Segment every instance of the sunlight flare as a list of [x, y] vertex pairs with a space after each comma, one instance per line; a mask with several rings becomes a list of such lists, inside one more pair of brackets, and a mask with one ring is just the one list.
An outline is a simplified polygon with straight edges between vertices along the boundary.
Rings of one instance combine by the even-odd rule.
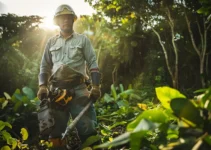
[[42, 21], [42, 23], [38, 26], [41, 28], [55, 30], [53, 29], [58, 29], [58, 26], [54, 25], [53, 18], [51, 17], [45, 17]]

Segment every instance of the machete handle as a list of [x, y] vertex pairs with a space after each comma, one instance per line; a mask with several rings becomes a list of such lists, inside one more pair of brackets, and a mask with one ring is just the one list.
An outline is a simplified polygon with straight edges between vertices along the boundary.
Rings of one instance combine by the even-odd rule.
[[66, 129], [64, 133], [62, 135], [62, 141], [64, 139], [68, 132], [72, 130], [76, 125], [81, 118], [91, 105], [92, 103], [91, 99], [90, 101], [83, 109], [73, 121]]

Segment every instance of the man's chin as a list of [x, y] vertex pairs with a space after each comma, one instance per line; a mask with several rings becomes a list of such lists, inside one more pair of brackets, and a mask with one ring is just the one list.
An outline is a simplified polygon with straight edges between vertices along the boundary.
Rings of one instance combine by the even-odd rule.
[[72, 33], [73, 30], [68, 28], [69, 29], [61, 29], [63, 32], [68, 33]]

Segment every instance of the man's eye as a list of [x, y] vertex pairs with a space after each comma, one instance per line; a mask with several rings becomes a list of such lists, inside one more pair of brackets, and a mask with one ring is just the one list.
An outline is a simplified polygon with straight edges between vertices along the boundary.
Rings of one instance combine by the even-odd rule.
[[63, 16], [59, 16], [58, 20], [59, 19], [61, 20], [65, 18]]
[[62, 15], [58, 17], [60, 18], [58, 19], [63, 20], [68, 19], [69, 20], [73, 19], [73, 16], [69, 15], [65, 16], [66, 15]]
[[68, 15], [65, 17], [72, 18], [73, 18], [73, 15]]

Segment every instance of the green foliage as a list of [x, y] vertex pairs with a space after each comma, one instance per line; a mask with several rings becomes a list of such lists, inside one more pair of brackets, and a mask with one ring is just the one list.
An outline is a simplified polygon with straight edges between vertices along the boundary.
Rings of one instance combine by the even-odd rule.
[[97, 142], [101, 139], [100, 138], [97, 134], [96, 136], [91, 136], [83, 143], [82, 147], [84, 148], [89, 146], [96, 142]]
[[[191, 126], [195, 127], [196, 126], [200, 127], [201, 126], [203, 125], [203, 119], [201, 115], [200, 117], [200, 110], [195, 106], [194, 105], [194, 104], [187, 99], [183, 98], [174, 98], [176, 99], [172, 99], [172, 101], [170, 103], [172, 109], [175, 115], [179, 118], [185, 122], [186, 121], [184, 120], [188, 120], [188, 122], [186, 122], [187, 123]], [[189, 122], [192, 122], [190, 123], [192, 124], [188, 123]]]
[[[198, 2], [190, 0], [185, 0], [186, 6], [181, 5], [181, 1], [161, 1], [115, 0], [111, 1], [103, 0], [99, 1], [89, 0], [85, 0], [95, 7], [98, 14], [91, 17], [84, 16], [76, 22], [76, 29], [90, 38], [96, 51], [98, 62], [103, 74], [103, 84], [101, 86], [112, 93], [105, 93], [100, 103], [96, 103], [97, 112], [99, 123], [99, 131], [102, 136], [102, 141], [112, 141], [99, 147], [120, 146], [124, 144], [126, 148], [129, 142], [132, 149], [139, 149], [140, 147], [153, 149], [164, 148], [192, 149], [194, 144], [206, 143], [210, 145], [210, 116], [211, 105], [210, 100], [211, 90], [210, 88], [203, 91], [204, 94], [196, 100], [190, 100], [178, 91], [167, 87], [162, 87], [154, 89], [157, 86], [169, 85], [169, 76], [165, 67], [164, 57], [156, 37], [150, 30], [153, 28], [161, 35], [162, 41], [167, 48], [171, 66], [174, 55], [172, 49], [170, 29], [166, 14], [166, 8], [169, 8], [175, 27], [174, 39], [179, 49], [179, 68], [181, 89], [192, 91], [192, 88], [198, 87], [198, 76], [195, 72], [198, 68], [196, 53], [192, 51], [192, 47], [184, 17], [184, 10], [188, 12], [193, 31], [199, 27], [195, 23], [195, 17], [199, 20], [199, 25], [202, 25], [202, 15], [195, 14], [196, 10], [201, 7]], [[26, 126], [32, 138], [37, 136], [36, 118], [31, 113], [36, 110], [35, 106], [39, 103], [32, 91], [36, 90], [38, 69], [43, 47], [46, 40], [49, 36], [45, 31], [37, 28], [41, 18], [37, 16], [22, 17], [10, 14], [0, 16], [0, 50], [1, 54], [0, 65], [1, 91], [6, 91], [11, 94], [17, 87], [25, 87], [20, 90], [16, 90], [12, 96], [6, 93], [4, 97], [0, 98], [1, 109], [0, 112], [0, 119], [14, 127], [15, 139], [21, 139], [19, 132], [21, 128]], [[201, 0], [202, 7], [197, 13], [209, 15], [210, 10], [210, 0]], [[129, 88], [127, 89], [121, 84], [117, 87], [113, 85], [109, 86], [113, 82], [128, 85], [132, 82], [135, 89]], [[203, 46], [199, 38], [198, 32], [194, 32], [195, 38], [198, 43], [199, 48]], [[7, 127], [6, 131], [14, 137], [9, 126], [3, 124], [2, 131]], [[153, 104], [156, 102], [155, 91], [161, 104]], [[145, 18], [148, 24], [144, 23], [141, 17]], [[117, 76], [111, 80], [111, 74]], [[211, 18], [208, 16], [207, 26]], [[211, 30], [207, 30], [208, 36]], [[85, 146], [90, 145], [89, 141]], [[206, 40], [210, 42], [210, 37]], [[24, 138], [26, 135], [23, 130]], [[209, 50], [206, 56], [209, 56]], [[48, 142], [46, 145], [52, 145]], [[5, 131], [5, 136], [8, 135]], [[209, 68], [207, 68], [209, 74]]]
[[154, 108], [156, 109], [146, 110], [142, 113], [132, 122], [127, 125], [127, 131], [131, 131], [135, 129], [135, 128], [139, 123], [142, 119], [146, 119], [150, 120], [154, 122], [161, 123], [166, 123], [170, 120], [169, 116], [170, 117], [166, 112], [160, 109], [160, 110], [156, 108]]
[[[46, 35], [41, 35], [46, 32], [44, 32], [39, 29], [38, 26], [41, 22], [42, 17], [36, 16], [18, 16], [14, 14], [0, 14], [0, 50], [1, 54], [0, 59], [0, 77], [1, 79], [0, 84], [5, 86], [1, 86], [0, 91], [6, 91], [11, 94], [16, 88], [20, 87], [29, 86], [34, 89], [37, 87], [33, 84], [37, 83], [37, 77], [39, 65], [40, 57], [41, 57], [40, 50], [42, 47], [41, 41], [43, 40]], [[33, 40], [29, 40], [33, 38], [31, 37], [35, 38]]]
[[[141, 50], [144, 50], [144, 46], [139, 44], [138, 40], [143, 39], [144, 34], [140, 37], [137, 35], [132, 35], [135, 34], [135, 26], [139, 24], [134, 22], [134, 19], [130, 20], [122, 26], [114, 23], [106, 19], [102, 16], [98, 15], [95, 15], [91, 17], [86, 16], [82, 16], [75, 24], [76, 31], [80, 31], [82, 33], [86, 34], [91, 40], [96, 51], [99, 67], [102, 68], [103, 80], [103, 88], [110, 89], [110, 85], [112, 84], [112, 79], [108, 77], [111, 76], [111, 72], [117, 72], [121, 71], [121, 65], [127, 68], [131, 66], [134, 61], [135, 63], [136, 55], [139, 60], [139, 54]], [[126, 79], [128, 80], [123, 80], [124, 77], [120, 74], [121, 76], [113, 80], [118, 84], [123, 82], [125, 86], [126, 84], [131, 83], [132, 77]], [[137, 71], [140, 66], [138, 62], [135, 66]], [[129, 70], [126, 75], [130, 76]], [[128, 33], [128, 28], [130, 30]]]
[[4, 127], [5, 129], [5, 125], [6, 126], [10, 128], [12, 128], [11, 124], [10, 124], [7, 122], [0, 121], [0, 132]]
[[[28, 139], [28, 133], [26, 129], [25, 128], [21, 128], [22, 139], [22, 141], [20, 141], [21, 139], [19, 139], [13, 138], [9, 132], [10, 131], [7, 131], [6, 127], [12, 128], [12, 125], [7, 122], [4, 122], [0, 120], [0, 136], [1, 140], [0, 143], [2, 143], [2, 140], [6, 142], [7, 145], [6, 145], [2, 147], [1, 146], [1, 150], [3, 149], [4, 150], [4, 149], [7, 150], [20, 148], [18, 149], [28, 149], [28, 145], [27, 144], [23, 144], [24, 141]], [[6, 130], [3, 130], [4, 129]]]
[[174, 89], [170, 89], [169, 87], [160, 87], [155, 89], [156, 91], [156, 93], [158, 98], [161, 102], [163, 106], [167, 109], [171, 109], [170, 104], [171, 100], [175, 98], [186, 98], [185, 96], [178, 91]]
[[209, 0], [199, 0], [202, 5], [202, 7], [201, 8], [197, 10], [197, 13], [201, 14], [210, 15], [211, 13], [211, 1]]
[[[35, 60], [34, 61], [27, 58], [21, 51], [17, 49], [11, 48], [11, 50], [6, 51], [0, 62], [0, 66], [5, 66], [1, 68], [1, 70], [0, 77], [4, 80], [0, 80], [1, 84], [5, 84], [4, 90], [8, 90], [6, 89], [9, 88], [8, 92], [14, 92], [11, 90], [16, 89], [13, 87], [22, 87], [26, 85], [32, 87], [33, 87], [33, 85], [29, 83], [35, 82], [38, 80], [34, 80], [38, 73], [38, 69], [39, 67]], [[14, 86], [12, 87], [11, 88], [11, 83]], [[0, 89], [3, 90], [3, 87]]]
[[[8, 144], [11, 148], [12, 149], [26, 149], [28, 148], [28, 144], [23, 144], [23, 142], [35, 142], [36, 137], [38, 133], [38, 126], [37, 117], [34, 113], [36, 110], [37, 106], [39, 103], [38, 99], [37, 99], [33, 96], [34, 94], [32, 90], [28, 87], [24, 87], [22, 90], [18, 89], [17, 89], [11, 97], [8, 93], [4, 93], [5, 97], [0, 98], [0, 101], [1, 107], [0, 111], [2, 115], [0, 117], [0, 128], [2, 139], [0, 140], [0, 144], [3, 145]], [[28, 138], [30, 134], [31, 138]], [[7, 146], [3, 147], [6, 148]]]
[[[195, 66], [199, 64], [199, 61], [195, 61], [197, 56], [195, 51], [193, 51], [193, 47], [188, 30], [184, 14], [187, 13], [191, 24], [191, 30], [193, 31], [194, 41], [198, 41], [196, 45], [200, 50], [203, 46], [207, 48], [209, 44], [202, 46], [204, 40], [199, 39], [200, 35], [198, 30], [203, 30], [203, 16], [195, 13], [203, 4], [206, 8], [210, 8], [210, 1], [208, 0], [198, 1], [192, 1], [188, 0], [182, 1], [158, 1], [154, 0], [150, 1], [146, 0], [141, 1], [133, 0], [128, 1], [124, 0], [103, 1], [85, 0], [96, 9], [99, 18], [107, 17], [106, 18], [108, 26], [110, 32], [107, 32], [111, 40], [107, 39], [102, 35], [102, 41], [108, 41], [111, 43], [103, 47], [108, 50], [115, 59], [113, 63], [113, 68], [117, 67], [118, 76], [117, 83], [131, 83], [134, 77], [136, 77], [141, 74], [144, 74], [144, 80], [150, 84], [159, 84], [159, 86], [167, 85], [171, 85], [169, 75], [171, 74], [166, 74], [169, 70], [176, 71], [175, 65], [178, 64], [179, 74], [179, 88], [187, 87], [200, 88], [200, 83], [198, 82], [200, 75], [199, 73], [194, 76], [190, 73], [200, 69]], [[154, 74], [156, 69], [162, 67], [165, 74]], [[176, 60], [174, 53], [178, 53], [178, 62], [174, 63]], [[210, 27], [209, 21], [207, 21], [205, 26]], [[166, 68], [166, 62], [169, 62], [169, 68]], [[166, 52], [161, 52], [165, 46]], [[210, 37], [208, 36], [206, 41], [210, 41]], [[186, 75], [180, 77], [181, 73]], [[186, 80], [190, 78], [193, 82]], [[200, 26], [197, 25], [197, 19]], [[157, 39], [161, 39], [160, 43]], [[156, 38], [158, 34], [160, 37]], [[206, 50], [210, 52], [209, 48]], [[210, 66], [206, 68], [209, 70]], [[154, 65], [154, 68], [150, 67]], [[97, 46], [97, 48], [101, 46]]]
[[133, 103], [129, 103], [136, 99], [133, 97], [140, 98], [137, 90], [130, 89], [124, 90], [124, 88], [122, 84], [120, 84], [118, 88], [113, 85], [111, 85], [111, 93], [109, 94], [105, 93], [103, 97], [99, 103], [96, 103], [97, 119], [98, 117], [100, 131], [103, 136], [101, 141], [112, 140], [114, 136], [115, 137], [125, 131], [123, 127], [133, 118], [137, 115], [137, 111], [141, 111], [138, 109], [137, 105], [133, 106]]
[[29, 16], [31, 17], [25, 16], [18, 16], [14, 14], [1, 14], [0, 19], [0, 31], [2, 39], [0, 40], [4, 40], [8, 42], [12, 43], [17, 41], [17, 38], [21, 38], [20, 39], [19, 41], [23, 41], [22, 40], [25, 36], [25, 31], [31, 31], [38, 27], [39, 23], [41, 23], [41, 20], [42, 18], [38, 16]]
[[[210, 88], [206, 89], [205, 94], [201, 96], [199, 102], [196, 103], [195, 100], [189, 100], [182, 94], [178, 91], [169, 87], [157, 87], [156, 92], [158, 99], [161, 101], [162, 107], [158, 105], [151, 109], [143, 111], [138, 117], [127, 125], [127, 132], [124, 133], [113, 139], [112, 141], [104, 143], [95, 147], [95, 149], [104, 148], [111, 148], [123, 145], [130, 143], [131, 150], [139, 150], [140, 148], [144, 148], [157, 149], [158, 145], [162, 149], [174, 148], [187, 149], [195, 148], [200, 149], [207, 149], [211, 147], [210, 141], [211, 133], [209, 127], [211, 123], [211, 119], [207, 116], [210, 112], [208, 109], [199, 103], [203, 103], [203, 99], [206, 99], [206, 104], [210, 103], [211, 99], [211, 95]], [[166, 103], [170, 103], [168, 107], [166, 107]], [[203, 114], [201, 113], [203, 110]]]

